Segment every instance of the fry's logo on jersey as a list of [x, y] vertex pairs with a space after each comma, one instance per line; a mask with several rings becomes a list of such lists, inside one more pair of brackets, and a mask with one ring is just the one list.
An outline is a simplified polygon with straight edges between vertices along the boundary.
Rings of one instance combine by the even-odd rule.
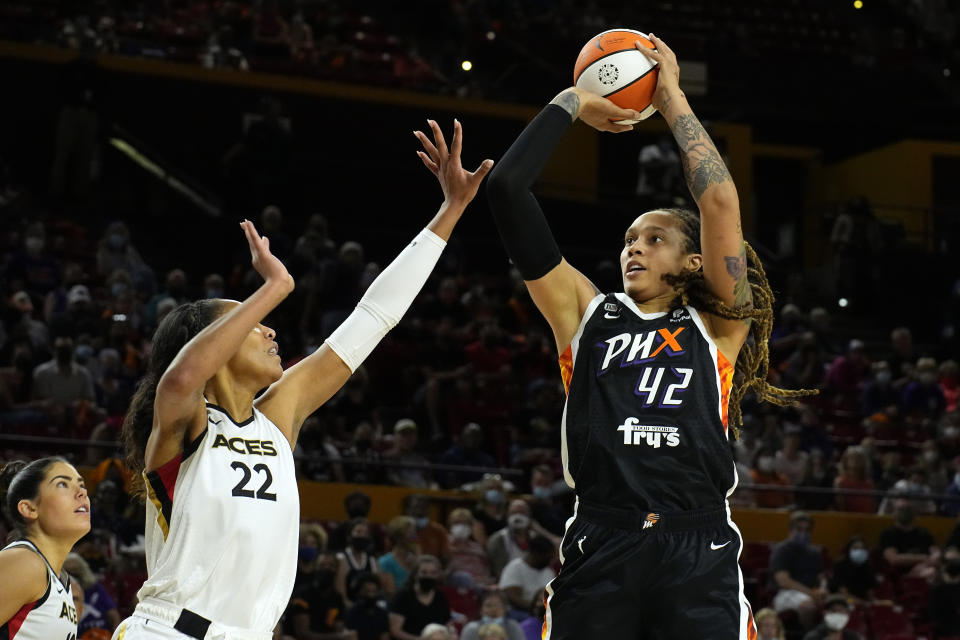
[[230, 450], [236, 453], [266, 456], [277, 456], [277, 451], [274, 445], [273, 441], [259, 440], [253, 439], [249, 440], [239, 437], [227, 438], [222, 434], [217, 434], [214, 442], [211, 448], [226, 447]]
[[683, 354], [684, 350], [678, 339], [686, 327], [679, 327], [673, 331], [667, 328], [634, 334], [624, 333], [617, 335], [598, 344], [605, 351], [598, 375], [602, 375], [616, 360], [620, 360], [620, 367], [626, 367], [649, 362], [655, 358], [662, 352], [671, 357]]
[[676, 447], [681, 443], [677, 427], [654, 425], [641, 425], [636, 417], [629, 417], [616, 429], [624, 435], [623, 445], [638, 445], [643, 444], [655, 448], [659, 448], [664, 444], [669, 447]]

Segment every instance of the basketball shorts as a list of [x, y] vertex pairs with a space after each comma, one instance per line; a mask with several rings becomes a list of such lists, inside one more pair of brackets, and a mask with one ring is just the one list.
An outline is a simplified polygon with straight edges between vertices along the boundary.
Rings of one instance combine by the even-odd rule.
[[743, 539], [729, 518], [726, 506], [680, 513], [642, 513], [612, 510], [580, 501], [561, 543], [561, 572], [546, 587], [547, 602], [543, 633], [544, 640], [591, 640], [603, 637], [623, 640], [753, 640], [757, 637], [752, 612], [745, 596], [738, 561]]
[[153, 601], [149, 603], [140, 602], [133, 614], [121, 622], [112, 636], [113, 640], [271, 640], [272, 633], [251, 631], [224, 626], [210, 621], [188, 610]]

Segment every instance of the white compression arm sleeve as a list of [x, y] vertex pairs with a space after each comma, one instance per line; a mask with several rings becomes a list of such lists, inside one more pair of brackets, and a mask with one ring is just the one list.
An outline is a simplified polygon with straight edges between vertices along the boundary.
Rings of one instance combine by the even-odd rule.
[[398, 322], [410, 306], [428, 278], [446, 245], [444, 241], [428, 229], [424, 229], [414, 239], [371, 284], [353, 312], [326, 340], [331, 349], [347, 364], [351, 371], [355, 371], [369, 355], [381, 340]]

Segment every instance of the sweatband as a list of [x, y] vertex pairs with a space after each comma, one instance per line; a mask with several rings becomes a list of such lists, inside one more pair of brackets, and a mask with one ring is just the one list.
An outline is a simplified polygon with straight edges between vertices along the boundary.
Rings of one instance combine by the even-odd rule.
[[413, 240], [371, 284], [350, 316], [327, 338], [326, 342], [353, 372], [360, 366], [386, 334], [396, 325], [415, 299], [435, 266], [447, 243], [428, 229], [423, 229]]
[[572, 122], [570, 114], [561, 107], [549, 103], [527, 126], [488, 175], [486, 191], [492, 214], [507, 253], [525, 281], [535, 280], [544, 276], [561, 262], [562, 256], [541, 208], [531, 190], [555, 148]]

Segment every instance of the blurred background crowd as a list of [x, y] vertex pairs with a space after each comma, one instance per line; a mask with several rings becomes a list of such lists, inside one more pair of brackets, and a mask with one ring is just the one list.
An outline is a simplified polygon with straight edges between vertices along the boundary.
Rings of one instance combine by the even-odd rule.
[[[0, 66], [14, 78], [43, 77], [15, 44], [49, 45], [40, 62], [62, 64], [51, 87], [18, 90], [22, 99], [0, 125], [0, 459], [64, 454], [88, 471], [94, 525], [69, 565], [86, 593], [80, 638], [102, 640], [131, 609], [143, 577], [143, 507], [128, 496], [130, 482], [117, 441], [123, 417], [149, 357], [153, 329], [177, 304], [199, 298], [244, 298], [259, 284], [234, 220], [251, 217], [297, 281], [296, 291], [268, 318], [287, 366], [317, 349], [440, 199], [418, 167], [393, 169], [391, 127], [408, 136], [405, 107], [359, 106], [347, 128], [329, 116], [349, 103], [215, 86], [229, 74], [203, 86], [117, 69], [124, 56], [230, 71], [285, 75], [467, 98], [543, 103], [569, 82], [567, 63], [550, 50], [577, 51], [586, 38], [618, 21], [654, 25], [683, 57], [716, 59], [703, 98], [708, 114], [753, 124], [757, 137], [824, 139], [826, 153], [881, 143], [906, 128], [951, 137], [943, 115], [955, 104], [956, 13], [942, 0], [866, 3], [869, 19], [836, 12], [823, 2], [655, 3], [612, 9], [608, 3], [476, 1], [365, 4], [363, 9], [333, 0], [78, 2], [0, 0]], [[758, 234], [750, 239], [764, 258], [778, 300], [770, 345], [770, 382], [820, 392], [795, 407], [780, 408], [745, 399], [742, 438], [731, 445], [740, 481], [731, 506], [791, 512], [781, 541], [747, 542], [742, 555], [744, 582], [763, 639], [960, 637], [960, 532], [933, 535], [916, 518], [960, 516], [960, 414], [957, 409], [960, 314], [960, 277], [951, 253], [958, 228], [943, 215], [919, 240], [861, 196], [831, 203], [813, 234], [783, 224], [803, 189], [780, 173], [758, 173], [754, 193]], [[565, 400], [552, 336], [499, 247], [480, 195], [411, 310], [337, 395], [305, 422], [295, 454], [302, 482], [352, 483], [340, 518], [302, 523], [296, 589], [277, 636], [317, 640], [504, 639], [539, 638], [544, 586], [559, 568], [556, 551], [573, 508], [573, 494], [562, 479], [559, 426]], [[544, 198], [564, 249], [605, 292], [622, 286], [613, 257], [623, 219], [638, 208], [686, 203], [680, 163], [669, 137], [647, 132], [598, 147], [617, 162], [618, 186], [600, 176], [597, 202]], [[825, 64], [857, 75], [832, 95], [889, 91], [884, 75], [908, 67], [915, 83], [911, 119], [867, 134], [839, 116], [811, 126], [821, 91], [785, 99], [790, 83], [751, 83], [731, 73], [764, 59], [800, 84]], [[877, 540], [852, 535], [839, 553], [812, 544], [814, 513], [883, 515], [893, 519]], [[374, 522], [371, 484], [407, 489], [402, 508]], [[522, 123], [486, 125], [483, 154], [498, 158]], [[353, 134], [379, 125], [375, 159], [357, 151]], [[804, 264], [801, 242], [817, 245], [819, 265]], [[570, 233], [588, 219], [597, 227], [595, 240]], [[465, 153], [480, 141], [467, 121]]]

